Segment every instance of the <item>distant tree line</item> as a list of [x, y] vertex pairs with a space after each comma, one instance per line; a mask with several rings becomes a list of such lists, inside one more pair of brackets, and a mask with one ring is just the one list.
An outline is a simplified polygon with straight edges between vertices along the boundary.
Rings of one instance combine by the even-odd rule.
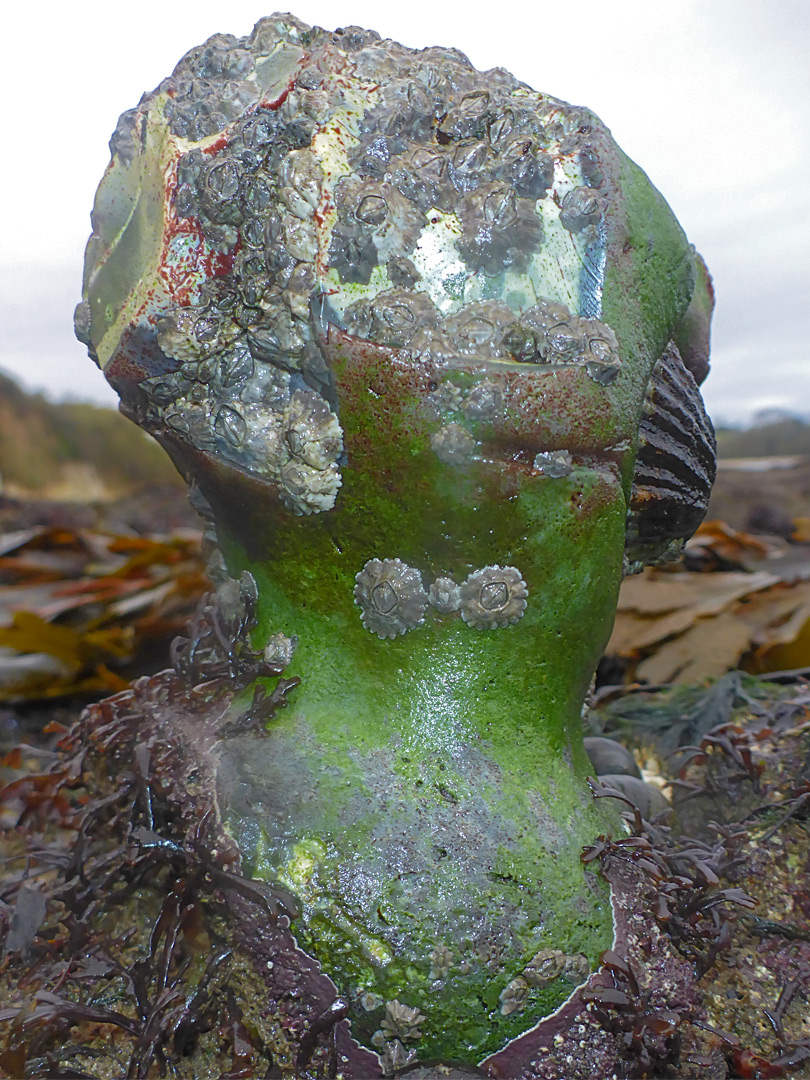
[[39, 394], [29, 394], [11, 379], [0, 375], [0, 489], [18, 488], [34, 494], [55, 484], [71, 465], [91, 465], [103, 485], [111, 495], [123, 494], [157, 484], [180, 483], [177, 473], [163, 450], [139, 428], [113, 409], [81, 403], [54, 404]]

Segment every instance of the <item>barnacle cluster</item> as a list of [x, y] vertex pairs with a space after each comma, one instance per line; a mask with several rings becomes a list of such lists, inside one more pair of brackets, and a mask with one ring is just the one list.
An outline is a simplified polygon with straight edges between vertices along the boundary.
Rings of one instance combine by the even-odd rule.
[[[607, 133], [591, 114], [532, 90], [501, 69], [478, 73], [460, 52], [440, 47], [416, 51], [354, 27], [329, 33], [286, 14], [261, 19], [247, 37], [218, 34], [185, 55], [169, 78], [122, 117], [110, 143], [114, 161], [99, 191], [87, 255], [86, 298], [77, 310], [76, 331], [113, 380], [126, 392], [128, 343], [135, 344], [141, 369], [140, 420], [278, 485], [281, 498], [295, 514], [331, 509], [340, 485], [341, 442], [335, 394], [324, 343], [321, 298], [328, 297], [330, 317], [352, 335], [442, 362], [474, 360], [582, 365], [598, 382], [610, 383], [621, 365], [615, 335], [599, 318], [601, 293], [594, 271], [604, 249], [604, 216], [611, 192], [596, 151]], [[451, 422], [435, 435], [434, 448], [442, 460], [457, 463], [470, 455], [471, 436]], [[463, 407], [468, 421], [490, 421], [500, 407], [498, 387], [484, 382], [469, 393]], [[130, 294], [122, 299], [114, 273], [103, 277], [118, 244], [127, 252]], [[307, 413], [304, 452], [285, 441], [290, 410]]]
[[523, 969], [520, 975], [509, 981], [499, 995], [500, 1009], [502, 1015], [507, 1016], [525, 1010], [533, 990], [547, 986], [560, 978], [575, 985], [582, 983], [588, 976], [590, 967], [587, 957], [582, 953], [567, 954], [560, 949], [546, 948], [539, 951]]
[[396, 559], [374, 559], [368, 561], [356, 576], [354, 599], [360, 608], [363, 625], [381, 638], [393, 638], [423, 623], [428, 605], [445, 616], [459, 612], [465, 623], [477, 629], [496, 629], [514, 625], [520, 620], [527, 606], [528, 587], [516, 567], [492, 565], [473, 571], [460, 586], [448, 577], [437, 577], [425, 592], [420, 571]]

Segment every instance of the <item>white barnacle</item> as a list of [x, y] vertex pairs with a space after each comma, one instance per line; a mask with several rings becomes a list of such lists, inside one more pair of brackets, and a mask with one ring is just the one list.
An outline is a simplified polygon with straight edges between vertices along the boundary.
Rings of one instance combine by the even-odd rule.
[[293, 394], [281, 417], [279, 429], [279, 462], [278, 475], [281, 500], [299, 516], [331, 509], [334, 505], [342, 480], [337, 461], [343, 449], [342, 430], [336, 417], [324, 399], [314, 391], [299, 391]]
[[322, 512], [333, 508], [343, 479], [336, 465], [324, 470], [319, 470], [293, 460], [281, 467], [279, 474], [280, 497], [283, 503], [298, 516]]
[[522, 575], [515, 567], [492, 565], [475, 571], [468, 576], [460, 588], [460, 608], [462, 620], [477, 629], [495, 629], [514, 625], [520, 620], [527, 606], [528, 589]]
[[336, 462], [343, 450], [342, 431], [337, 418], [324, 398], [313, 391], [298, 391], [294, 393], [281, 418], [281, 430], [284, 452], [289, 459], [295, 459], [317, 470], [325, 470]]
[[431, 606], [438, 611], [444, 614], [449, 614], [458, 611], [460, 602], [460, 587], [449, 577], [438, 577], [431, 585], [428, 591], [428, 599]]
[[270, 664], [277, 664], [284, 668], [288, 667], [298, 643], [298, 639], [296, 635], [289, 637], [281, 632], [277, 632], [271, 636], [264, 649], [263, 656], [265, 661]]
[[476, 445], [476, 441], [470, 433], [462, 426], [454, 422], [442, 426], [430, 439], [431, 446], [439, 459], [446, 464], [462, 464], [469, 459]]
[[357, 575], [354, 590], [355, 603], [360, 607], [362, 624], [381, 639], [394, 638], [423, 622], [428, 604], [428, 595], [424, 589], [419, 571], [397, 559], [374, 559], [368, 561]]
[[533, 463], [534, 468], [546, 476], [553, 479], [562, 478], [570, 475], [572, 468], [572, 458], [570, 452], [566, 450], [557, 450], [538, 453], [535, 457]]
[[517, 977], [509, 982], [499, 995], [501, 1015], [508, 1016], [515, 1012], [521, 1012], [525, 1007], [528, 996], [528, 983], [521, 977]]
[[395, 999], [385, 1004], [386, 1013], [381, 1025], [382, 1030], [390, 1037], [398, 1039], [404, 1042], [417, 1040], [422, 1037], [418, 1026], [425, 1021], [426, 1017], [416, 1008], [407, 1006]]
[[454, 960], [454, 954], [446, 945], [438, 945], [431, 952], [430, 956], [431, 966], [429, 974], [429, 979], [434, 980], [443, 979], [448, 975]]

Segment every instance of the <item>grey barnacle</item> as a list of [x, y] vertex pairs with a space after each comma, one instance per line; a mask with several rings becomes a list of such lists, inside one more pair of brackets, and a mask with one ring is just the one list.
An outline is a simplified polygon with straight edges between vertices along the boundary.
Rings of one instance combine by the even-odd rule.
[[449, 577], [438, 577], [431, 585], [428, 592], [429, 603], [434, 609], [444, 614], [449, 614], [458, 611], [460, 602], [460, 587]]
[[374, 558], [368, 561], [357, 575], [354, 596], [355, 601], [361, 609], [361, 619], [365, 627], [382, 639], [395, 637], [422, 623], [428, 603], [428, 596], [423, 586], [419, 571], [396, 558], [382, 560]]
[[442, 426], [438, 431], [431, 436], [430, 443], [439, 460], [446, 464], [463, 464], [469, 459], [476, 445], [476, 440], [464, 427], [454, 422]]
[[418, 1009], [402, 1004], [396, 999], [386, 1003], [386, 1014], [381, 1025], [382, 1030], [391, 1037], [400, 1039], [402, 1042], [418, 1040], [422, 1036], [418, 1026], [427, 1019]]
[[279, 431], [279, 462], [278, 477], [281, 499], [296, 515], [306, 515], [331, 509], [334, 505], [342, 480], [337, 460], [343, 450], [342, 430], [335, 416], [324, 399], [314, 391], [296, 391], [282, 414]]
[[523, 977], [530, 986], [541, 987], [549, 984], [557, 979], [562, 974], [565, 967], [567, 958], [565, 953], [558, 949], [541, 949], [523, 969]]
[[336, 462], [343, 450], [342, 431], [337, 418], [323, 397], [312, 391], [296, 390], [282, 415], [281, 429], [284, 448], [289, 458], [296, 459], [316, 470], [325, 470]]
[[560, 221], [564, 228], [573, 233], [578, 233], [590, 226], [598, 223], [601, 217], [605, 203], [604, 197], [595, 189], [587, 187], [579, 187], [566, 193], [561, 203]]
[[469, 625], [477, 629], [495, 629], [517, 624], [526, 609], [528, 590], [522, 575], [515, 567], [492, 565], [475, 571], [468, 576], [460, 588], [460, 609], [462, 619]]
[[499, 996], [501, 1014], [507, 1016], [524, 1009], [528, 998], [528, 983], [521, 977], [517, 977], [509, 982]]
[[565, 449], [538, 453], [533, 460], [533, 467], [546, 476], [553, 479], [562, 478], [570, 475], [573, 466], [571, 453]]

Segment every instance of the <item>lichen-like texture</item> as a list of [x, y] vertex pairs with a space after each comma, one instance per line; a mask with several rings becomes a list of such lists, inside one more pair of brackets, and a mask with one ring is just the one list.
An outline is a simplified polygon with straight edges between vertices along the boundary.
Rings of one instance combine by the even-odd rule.
[[[412, 50], [355, 27], [329, 32], [277, 14], [261, 20], [246, 38], [216, 35], [184, 57], [171, 76], [120, 121], [95, 206], [76, 330], [121, 396], [124, 410], [158, 438], [190, 481], [216, 555], [212, 567], [228, 608], [227, 574], [252, 583], [239, 627], [251, 640], [228, 644], [232, 617], [219, 617], [218, 681], [248, 657], [235, 690], [254, 690], [249, 721], [230, 724], [211, 761], [224, 825], [237, 845], [243, 870], [296, 894], [295, 939], [343, 998], [353, 1036], [388, 1074], [417, 1060], [483, 1062], [559, 1007], [614, 939], [607, 883], [579, 860], [582, 847], [617, 822], [588, 792], [580, 722], [582, 699], [610, 630], [624, 562], [656, 557], [696, 525], [709, 493], [713, 441], [692, 374], [705, 369], [711, 284], [665, 202], [592, 114], [533, 90], [499, 68], [482, 74], [452, 48]], [[190, 670], [206, 655], [191, 643], [179, 656]], [[640, 428], [642, 476], [635, 475]]]

